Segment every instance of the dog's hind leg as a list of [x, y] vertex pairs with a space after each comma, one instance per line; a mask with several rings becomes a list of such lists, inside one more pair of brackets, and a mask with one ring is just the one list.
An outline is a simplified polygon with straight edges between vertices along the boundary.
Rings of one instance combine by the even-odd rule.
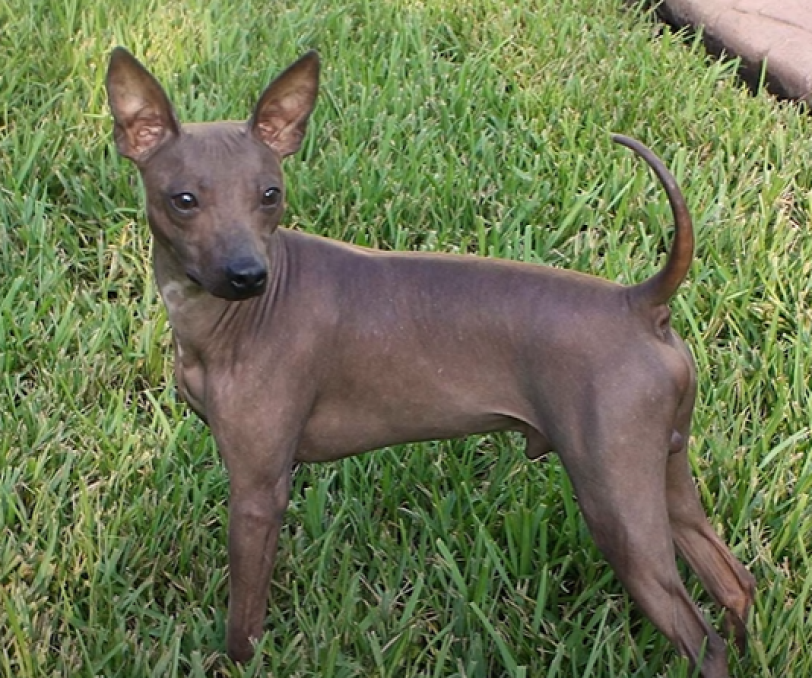
[[746, 643], [746, 621], [754, 598], [755, 581], [753, 577], [737, 559], [712, 528], [701, 505], [698, 494], [691, 475], [687, 453], [688, 425], [690, 418], [690, 406], [686, 403], [687, 412], [681, 412], [679, 426], [683, 431], [681, 448], [670, 455], [667, 462], [666, 491], [669, 517], [674, 540], [678, 551], [698, 577], [705, 588], [718, 603], [726, 609], [726, 621], [728, 632], [732, 632], [739, 650], [744, 651]]
[[691, 600], [678, 575], [669, 516], [665, 495], [668, 447], [665, 440], [635, 440], [622, 436], [613, 439], [599, 434], [586, 436], [594, 443], [588, 455], [572, 449], [560, 455], [571, 477], [587, 523], [598, 545], [632, 598], [655, 625], [694, 666], [700, 665], [703, 678], [728, 678], [725, 644]]
[[704, 587], [719, 604], [726, 609], [726, 622], [735, 639], [738, 649], [744, 651], [746, 644], [746, 622], [753, 599], [755, 584], [754, 578], [736, 558], [711, 527], [703, 510], [691, 478], [686, 449], [670, 456], [668, 462], [667, 485], [668, 509], [674, 541], [678, 551], [701, 581]]

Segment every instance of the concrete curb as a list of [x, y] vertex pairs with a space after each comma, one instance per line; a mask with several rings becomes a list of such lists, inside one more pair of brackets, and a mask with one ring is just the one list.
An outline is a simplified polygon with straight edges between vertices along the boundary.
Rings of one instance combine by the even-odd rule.
[[768, 88], [780, 97], [800, 100], [812, 105], [812, 0], [663, 0], [656, 10], [667, 22], [678, 27], [688, 26], [704, 28], [704, 37], [707, 47], [714, 53], [741, 57], [745, 78], [752, 84], [757, 84], [765, 62]]

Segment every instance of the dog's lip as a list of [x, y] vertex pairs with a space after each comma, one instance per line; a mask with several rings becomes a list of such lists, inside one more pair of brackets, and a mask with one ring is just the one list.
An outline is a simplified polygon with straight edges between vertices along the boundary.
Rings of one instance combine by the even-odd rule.
[[260, 296], [264, 293], [267, 288], [267, 284], [264, 284], [260, 287], [244, 294], [237, 293], [232, 289], [228, 288], [224, 289], [207, 287], [193, 272], [186, 271], [187, 278], [195, 285], [206, 291], [213, 296], [229, 301], [243, 301]]
[[235, 292], [232, 288], [225, 286], [223, 287], [219, 286], [211, 287], [203, 284], [201, 280], [191, 272], [186, 272], [187, 278], [195, 285], [213, 296], [227, 301], [236, 302], [243, 301], [263, 295], [267, 287], [266, 283], [258, 288], [247, 293], [241, 293]]
[[232, 290], [225, 294], [214, 293], [217, 296], [232, 301], [243, 301], [257, 297], [262, 296], [268, 286], [264, 283], [260, 287], [252, 290], [250, 292], [244, 293], [235, 292]]

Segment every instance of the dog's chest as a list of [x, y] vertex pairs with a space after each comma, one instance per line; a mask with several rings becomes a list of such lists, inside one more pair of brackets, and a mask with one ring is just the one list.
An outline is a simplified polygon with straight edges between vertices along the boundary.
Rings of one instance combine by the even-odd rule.
[[195, 412], [205, 420], [206, 416], [205, 409], [205, 388], [204, 371], [201, 363], [192, 359], [185, 351], [175, 335], [174, 339], [175, 353], [174, 371], [178, 394]]
[[208, 336], [205, 332], [201, 333], [196, 326], [205, 316], [196, 308], [199, 304], [199, 296], [193, 286], [184, 282], [169, 281], [159, 287], [173, 330], [173, 342], [175, 354], [174, 371], [178, 395], [199, 415], [205, 419], [205, 389], [204, 368], [195, 351], [186, 346], [184, 339], [190, 336]]
[[168, 281], [159, 283], [159, 287], [161, 296], [173, 327], [175, 327], [184, 322], [184, 316], [188, 315], [190, 305], [194, 303], [195, 288], [191, 282], [179, 282], [175, 280]]

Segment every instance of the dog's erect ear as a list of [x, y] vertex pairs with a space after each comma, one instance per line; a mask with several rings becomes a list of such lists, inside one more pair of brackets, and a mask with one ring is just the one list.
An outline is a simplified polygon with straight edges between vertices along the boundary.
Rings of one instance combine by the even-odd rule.
[[155, 149], [179, 133], [179, 125], [171, 103], [157, 80], [125, 48], [117, 47], [112, 52], [106, 78], [106, 85], [109, 103], [115, 121], [114, 134], [116, 145], [119, 152], [137, 163], [145, 158]]
[[258, 139], [284, 157], [294, 153], [299, 149], [306, 130], [307, 123], [314, 106], [319, 84], [319, 57], [316, 51], [309, 51], [289, 67], [268, 86], [260, 98], [249, 124], [252, 131]]

